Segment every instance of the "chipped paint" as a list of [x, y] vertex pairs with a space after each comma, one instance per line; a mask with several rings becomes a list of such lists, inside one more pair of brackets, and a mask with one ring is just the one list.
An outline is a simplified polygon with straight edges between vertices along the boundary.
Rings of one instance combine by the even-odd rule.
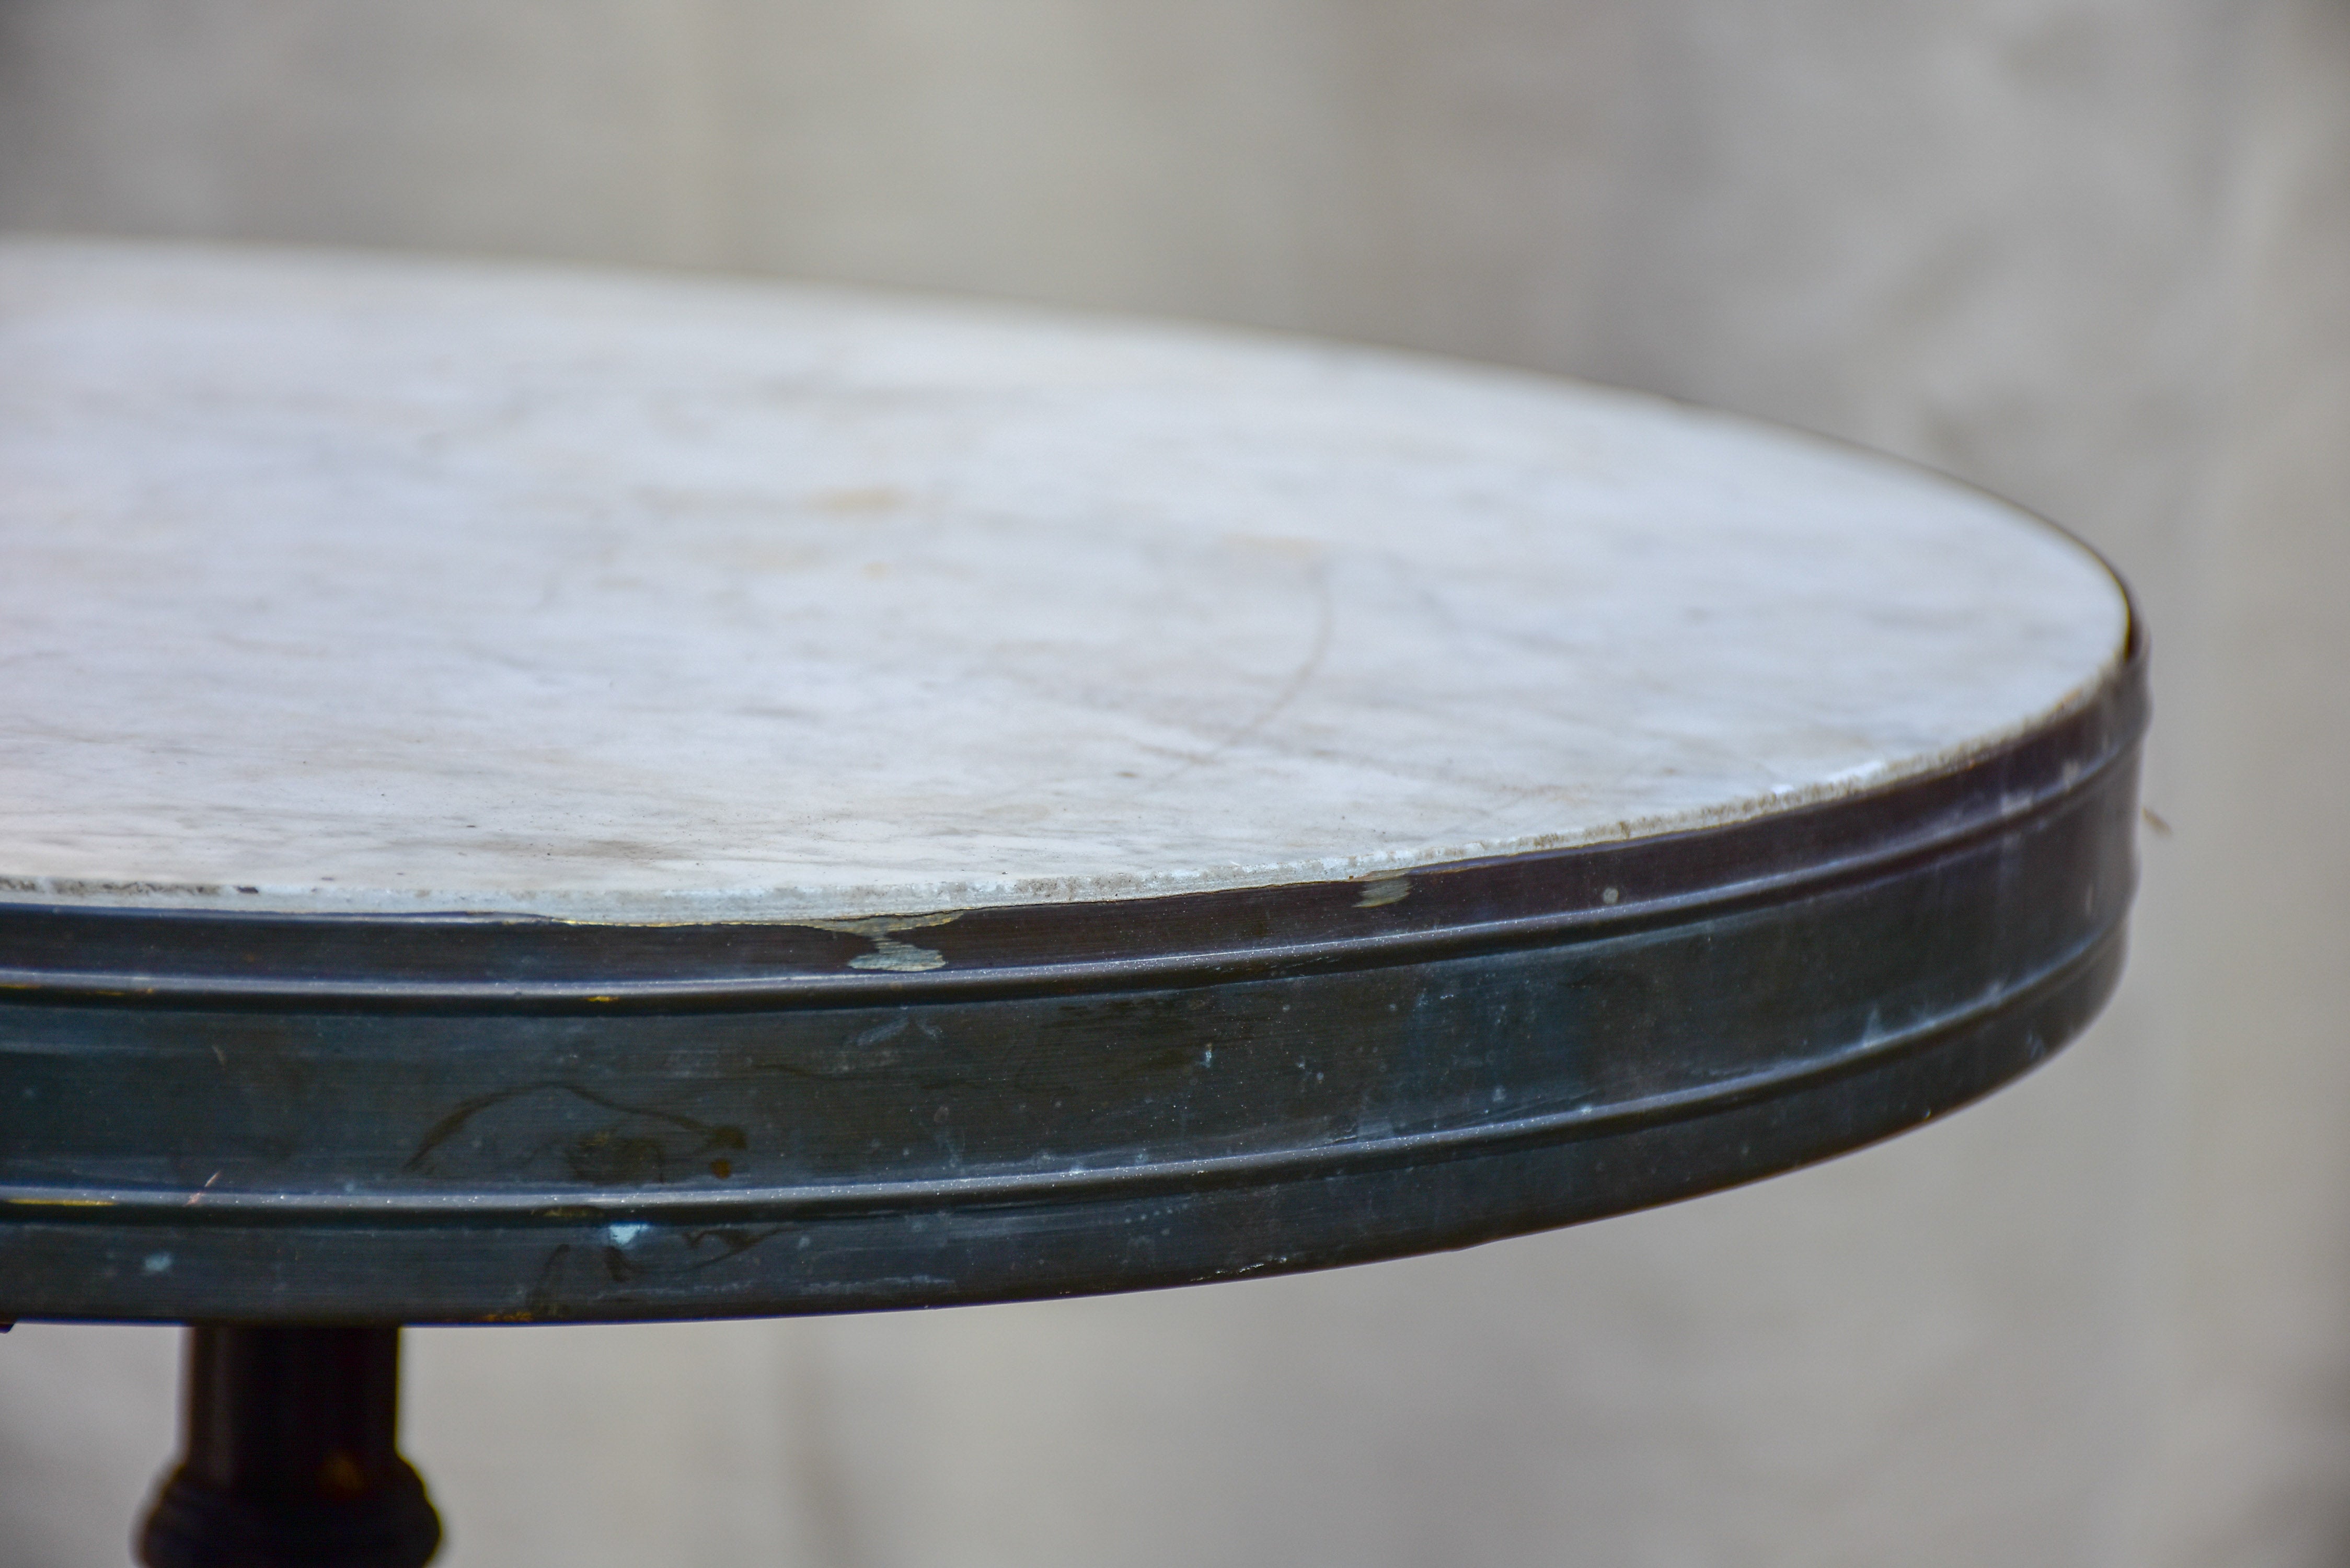
[[898, 940], [897, 932], [943, 926], [960, 918], [961, 910], [917, 916], [885, 916], [837, 921], [825, 920], [788, 922], [795, 926], [861, 936], [874, 943], [875, 951], [850, 960], [848, 967], [858, 970], [918, 973], [945, 967], [947, 961], [941, 952]]
[[1361, 893], [1355, 905], [1357, 909], [1371, 909], [1394, 904], [1406, 898], [1411, 890], [1410, 878], [1406, 875], [1378, 879], [1363, 885]]

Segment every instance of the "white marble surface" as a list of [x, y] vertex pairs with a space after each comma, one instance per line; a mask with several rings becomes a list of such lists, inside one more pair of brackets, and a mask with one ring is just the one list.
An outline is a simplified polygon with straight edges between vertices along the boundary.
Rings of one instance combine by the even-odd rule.
[[267, 252], [16, 243], [0, 253], [0, 897], [88, 903], [335, 910], [516, 910], [585, 919], [829, 919], [1334, 877], [1729, 820], [1884, 783], [1960, 758], [2076, 701], [2120, 652], [2126, 611], [2108, 574], [2072, 543], [1989, 498], [1845, 450], [1648, 400], [1513, 374], [1306, 343], [768, 286]]

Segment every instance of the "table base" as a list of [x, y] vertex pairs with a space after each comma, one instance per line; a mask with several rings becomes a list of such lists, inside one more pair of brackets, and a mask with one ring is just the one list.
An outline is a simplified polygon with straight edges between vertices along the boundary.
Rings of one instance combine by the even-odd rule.
[[441, 1525], [419, 1476], [396, 1450], [399, 1327], [338, 1327], [197, 1324], [189, 1330], [185, 1388], [185, 1449], [141, 1530], [139, 1556], [148, 1568], [421, 1568], [440, 1544]]

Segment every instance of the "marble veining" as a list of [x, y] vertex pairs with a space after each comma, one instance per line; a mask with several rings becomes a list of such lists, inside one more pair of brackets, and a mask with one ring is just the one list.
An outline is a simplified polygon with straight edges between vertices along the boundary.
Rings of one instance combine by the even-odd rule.
[[0, 264], [0, 898], [88, 904], [326, 911], [507, 911], [579, 919], [857, 922], [895, 962], [923, 963], [919, 916], [964, 908], [1349, 877], [1381, 898], [1409, 867], [1724, 822], [1867, 788], [1962, 759], [2081, 699], [2121, 654], [2126, 602], [2104, 567], [2064, 536], [1982, 494], [1849, 450], [1665, 402], [1521, 374], [1304, 341], [788, 286], [296, 253], [12, 242]]

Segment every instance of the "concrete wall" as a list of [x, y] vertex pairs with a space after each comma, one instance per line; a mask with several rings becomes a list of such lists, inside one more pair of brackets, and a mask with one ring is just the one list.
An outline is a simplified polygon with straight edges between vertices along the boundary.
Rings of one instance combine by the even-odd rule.
[[[411, 1333], [409, 1440], [452, 1525], [446, 1563], [1166, 1564], [2313, 1564], [2350, 1547], [2350, 833], [2338, 808], [2350, 744], [2350, 0], [0, 0], [0, 226], [402, 245], [813, 275], [1254, 322], [1451, 350], [1656, 389], [1853, 437], [1984, 483], [2083, 531], [2133, 577], [2157, 634], [2158, 714], [2148, 799], [2173, 831], [2149, 837], [2133, 975], [2106, 1021], [2050, 1068], [1965, 1116], [1833, 1165], [1681, 1208], [1439, 1259], [1146, 1297], [829, 1323]], [[174, 1344], [164, 1331], [26, 1325], [0, 1345], [0, 1556], [25, 1568], [120, 1561], [128, 1519], [169, 1449]]]

